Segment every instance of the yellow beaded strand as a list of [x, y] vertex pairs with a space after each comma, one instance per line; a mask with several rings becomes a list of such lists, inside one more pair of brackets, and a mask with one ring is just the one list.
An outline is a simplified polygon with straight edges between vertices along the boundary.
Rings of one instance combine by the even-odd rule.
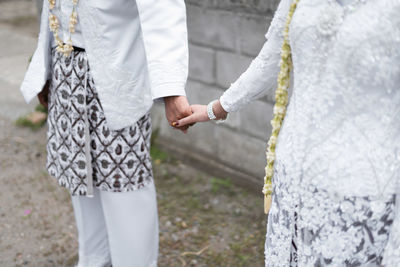
[[273, 111], [274, 115], [273, 119], [271, 120], [272, 132], [268, 143], [267, 154], [267, 164], [265, 170], [265, 174], [263, 191], [264, 197], [264, 210], [265, 214], [268, 214], [272, 203], [272, 195], [273, 191], [272, 180], [274, 172], [275, 152], [277, 139], [284, 119], [286, 114], [286, 110], [288, 102], [288, 89], [290, 85], [290, 73], [292, 69], [292, 64], [291, 49], [289, 41], [289, 28], [291, 21], [299, 0], [294, 0], [290, 7], [283, 34], [284, 34], [284, 38], [281, 52], [280, 69], [278, 77], [277, 88], [275, 94], [275, 103]]
[[64, 57], [68, 57], [73, 50], [73, 46], [71, 36], [75, 31], [75, 27], [78, 21], [77, 18], [78, 18], [76, 10], [78, 2], [78, 0], [72, 0], [73, 4], [73, 8], [72, 12], [70, 16], [69, 25], [69, 37], [68, 41], [64, 44], [63, 40], [58, 36], [60, 24], [56, 16], [50, 12], [55, 8], [56, 0], [48, 0], [49, 2], [49, 7], [50, 11], [49, 18], [49, 25], [50, 29], [53, 33], [54, 38], [57, 45], [57, 51], [63, 53]]

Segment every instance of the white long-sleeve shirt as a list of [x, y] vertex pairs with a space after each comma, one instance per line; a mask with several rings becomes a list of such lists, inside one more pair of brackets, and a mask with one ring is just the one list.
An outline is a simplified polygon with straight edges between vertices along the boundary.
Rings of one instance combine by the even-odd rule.
[[[87, 54], [91, 70], [108, 124], [111, 129], [119, 129], [132, 125], [140, 118], [150, 110], [154, 99], [177, 95], [185, 95], [185, 88], [188, 71], [188, 48], [185, 0], [83, 0], [78, 3], [77, 11], [80, 27], [77, 28], [77, 33], [72, 36], [74, 45], [84, 47]], [[44, 0], [38, 45], [22, 84], [21, 89], [26, 101], [30, 101], [41, 91], [51, 69], [50, 63], [52, 39], [52, 34], [49, 30], [48, 20], [49, 12], [49, 2]], [[65, 12], [63, 3], [59, 15], [63, 17], [70, 14], [70, 4], [65, 3]], [[64, 41], [68, 40], [67, 36], [67, 26], [63, 27], [61, 33]], [[63, 20], [62, 25], [68, 25], [67, 21]]]

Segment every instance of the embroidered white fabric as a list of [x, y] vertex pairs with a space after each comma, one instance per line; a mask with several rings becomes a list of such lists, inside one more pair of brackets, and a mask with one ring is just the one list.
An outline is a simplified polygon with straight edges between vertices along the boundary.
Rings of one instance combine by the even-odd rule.
[[[267, 266], [381, 266], [400, 266], [400, 260], [400, 94], [400, 0], [395, 0], [300, 0], [292, 21], [289, 34], [293, 60], [293, 91], [284, 123], [277, 143], [273, 201], [268, 220], [265, 256]], [[276, 87], [284, 25], [292, 0], [282, 0], [267, 34], [267, 40], [260, 53], [247, 70], [221, 97], [221, 105], [229, 112], [235, 111]]]

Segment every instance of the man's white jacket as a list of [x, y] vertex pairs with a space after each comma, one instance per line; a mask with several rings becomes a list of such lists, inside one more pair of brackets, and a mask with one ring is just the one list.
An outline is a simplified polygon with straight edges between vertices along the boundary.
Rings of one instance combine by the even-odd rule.
[[[78, 5], [78, 19], [81, 26], [84, 43], [92, 74], [107, 121], [108, 125], [111, 129], [119, 129], [133, 124], [150, 110], [154, 99], [175, 95], [185, 95], [185, 87], [188, 71], [188, 48], [186, 18], [186, 10], [184, 0], [81, 0]], [[22, 84], [21, 90], [27, 102], [31, 101], [42, 89], [46, 81], [51, 76], [51, 41], [53, 37], [48, 24], [49, 8], [48, 1], [44, 0], [38, 45]]]

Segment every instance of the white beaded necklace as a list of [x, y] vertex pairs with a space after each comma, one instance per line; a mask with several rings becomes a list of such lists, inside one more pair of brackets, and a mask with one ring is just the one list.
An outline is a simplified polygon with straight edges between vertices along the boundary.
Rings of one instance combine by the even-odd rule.
[[72, 11], [70, 16], [69, 27], [69, 39], [64, 43], [62, 39], [58, 35], [60, 24], [58, 19], [51, 11], [55, 8], [56, 0], [48, 0], [49, 2], [49, 25], [50, 29], [53, 33], [54, 38], [57, 45], [57, 51], [63, 53], [64, 57], [68, 57], [73, 50], [74, 50], [71, 37], [72, 34], [75, 33], [75, 27], [78, 21], [77, 18], [77, 13], [76, 9], [77, 9], [78, 0], [72, 0], [73, 6]]

